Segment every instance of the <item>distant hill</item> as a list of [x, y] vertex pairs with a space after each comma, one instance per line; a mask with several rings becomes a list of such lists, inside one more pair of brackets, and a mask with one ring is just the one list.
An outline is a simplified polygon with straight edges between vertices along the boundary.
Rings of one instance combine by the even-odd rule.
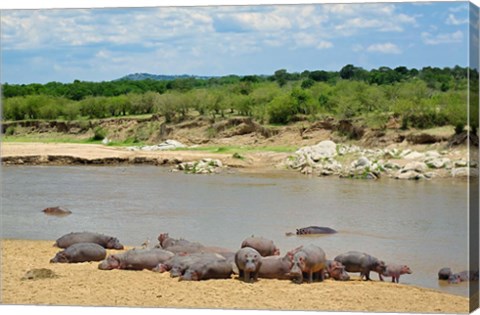
[[213, 77], [211, 76], [203, 76], [185, 75], [187, 74], [181, 75], [158, 75], [146, 73], [133, 73], [135, 74], [130, 74], [115, 80], [113, 81], [128, 80], [135, 81], [144, 80], [148, 79], [161, 81], [164, 80], [173, 80], [181, 78], [186, 79], [186, 78], [205, 79], [209, 79]]

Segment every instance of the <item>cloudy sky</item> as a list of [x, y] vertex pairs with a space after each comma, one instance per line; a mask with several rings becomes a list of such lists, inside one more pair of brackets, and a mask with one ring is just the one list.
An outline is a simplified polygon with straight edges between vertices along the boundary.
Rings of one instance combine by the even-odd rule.
[[394, 67], [403, 65], [413, 69], [428, 66], [466, 66], [469, 32], [469, 2], [442, 2], [420, 3], [383, 3], [266, 5], [231, 6], [62, 9], [17, 10], [4, 8], [1, 13], [1, 81], [11, 83], [44, 83], [52, 81], [71, 82], [76, 79], [88, 81], [100, 81], [116, 79], [130, 73], [144, 72], [158, 74], [224, 75], [270, 74], [279, 69], [286, 69], [290, 72], [300, 72], [304, 70], [339, 70], [348, 63], [368, 69], [384, 66]]

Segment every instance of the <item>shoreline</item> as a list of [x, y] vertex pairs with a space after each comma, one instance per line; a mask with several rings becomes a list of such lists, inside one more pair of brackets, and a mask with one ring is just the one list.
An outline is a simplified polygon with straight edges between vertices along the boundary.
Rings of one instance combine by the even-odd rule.
[[[236, 280], [237, 276], [224, 280], [211, 280], [195, 282], [178, 280], [170, 277], [168, 273], [161, 274], [149, 271], [99, 270], [96, 262], [72, 264], [51, 264], [48, 260], [60, 250], [52, 245], [54, 241], [44, 240], [40, 241], [34, 240], [1, 239], [2, 257], [2, 304], [23, 305], [105, 306], [124, 307], [200, 308], [258, 310], [335, 311], [435, 313], [467, 313], [469, 309], [469, 298], [411, 285], [396, 284], [389, 282], [355, 280], [344, 282], [329, 280], [319, 283], [297, 285], [286, 280], [261, 279], [252, 285]], [[27, 271], [36, 268], [48, 268], [59, 276], [55, 278], [30, 280], [20, 280]], [[109, 253], [116, 252], [108, 249]]]
[[[185, 170], [185, 165], [197, 163], [205, 159], [218, 161], [222, 167], [208, 169], [203, 173], [216, 173], [226, 170], [249, 173], [256, 172], [268, 173], [281, 171], [296, 174], [364, 179], [371, 175], [374, 179], [381, 178], [396, 178], [413, 180], [424, 179], [451, 179], [467, 181], [469, 176], [474, 177], [478, 176], [478, 168], [475, 161], [473, 166], [468, 167], [468, 148], [461, 147], [437, 154], [437, 162], [450, 161], [451, 166], [427, 166], [428, 154], [435, 151], [428, 147], [402, 147], [402, 149], [392, 148], [381, 151], [380, 155], [373, 150], [365, 149], [366, 152], [373, 152], [369, 157], [372, 162], [366, 162], [376, 164], [376, 160], [382, 161], [383, 165], [379, 164], [382, 171], [365, 172], [364, 168], [355, 168], [364, 155], [358, 151], [344, 155], [339, 155], [344, 169], [339, 176], [338, 162], [330, 158], [321, 160], [316, 164], [312, 161], [305, 163], [305, 158], [292, 152], [255, 151], [242, 153], [240, 157], [236, 154], [214, 153], [198, 150], [165, 150], [153, 151], [131, 150], [124, 147], [115, 147], [97, 144], [53, 143], [29, 142], [8, 142], [1, 144], [1, 158], [3, 166], [17, 165], [49, 165], [60, 166], [77, 165], [104, 166], [127, 165], [142, 165], [165, 166], [169, 167], [173, 170]], [[388, 155], [392, 152], [413, 152], [404, 157]], [[355, 146], [339, 144], [337, 148], [355, 148]], [[403, 170], [413, 164], [415, 170]], [[382, 155], [388, 156], [383, 160]], [[461, 167], [456, 165], [462, 163]]]

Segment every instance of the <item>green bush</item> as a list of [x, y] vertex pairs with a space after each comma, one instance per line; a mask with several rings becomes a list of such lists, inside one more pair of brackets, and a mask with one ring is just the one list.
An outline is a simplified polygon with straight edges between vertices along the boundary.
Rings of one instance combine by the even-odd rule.
[[107, 135], [107, 131], [103, 128], [99, 126], [98, 126], [94, 128], [94, 134], [92, 138], [90, 139], [98, 141], [99, 140], [103, 140]]

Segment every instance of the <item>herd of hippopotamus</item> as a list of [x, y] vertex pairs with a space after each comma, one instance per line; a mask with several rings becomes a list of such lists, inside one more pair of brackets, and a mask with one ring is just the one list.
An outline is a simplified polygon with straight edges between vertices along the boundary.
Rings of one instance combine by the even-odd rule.
[[[159, 243], [153, 248], [136, 248], [107, 255], [106, 249], [124, 250], [123, 246], [116, 237], [90, 232], [73, 232], [65, 235], [56, 240], [55, 246], [62, 248], [49, 262], [54, 263], [73, 263], [91, 261], [100, 261], [98, 268], [102, 270], [122, 269], [129, 270], [140, 270], [147, 269], [156, 272], [170, 272], [171, 277], [177, 277], [181, 280], [192, 280], [225, 279], [231, 278], [232, 274], [237, 274], [239, 279], [248, 282], [255, 282], [258, 278], [279, 279], [290, 280], [297, 283], [318, 281], [322, 281], [326, 278], [344, 281], [351, 279], [347, 272], [360, 273], [361, 279], [370, 280], [370, 271], [378, 272], [380, 281], [385, 277], [391, 277], [393, 282], [398, 283], [401, 275], [413, 273], [407, 265], [389, 264], [366, 253], [351, 251], [338, 255], [332, 260], [328, 260], [323, 249], [316, 245], [312, 244], [301, 246], [291, 250], [282, 256], [272, 240], [261, 237], [248, 237], [241, 244], [240, 249], [234, 252], [224, 248], [209, 246], [183, 239], [174, 239], [167, 233], [160, 234], [158, 238]], [[478, 271], [475, 279], [473, 275], [453, 274], [449, 268], [443, 268], [439, 273], [439, 279], [448, 279], [453, 283], [470, 280], [478, 280]]]

